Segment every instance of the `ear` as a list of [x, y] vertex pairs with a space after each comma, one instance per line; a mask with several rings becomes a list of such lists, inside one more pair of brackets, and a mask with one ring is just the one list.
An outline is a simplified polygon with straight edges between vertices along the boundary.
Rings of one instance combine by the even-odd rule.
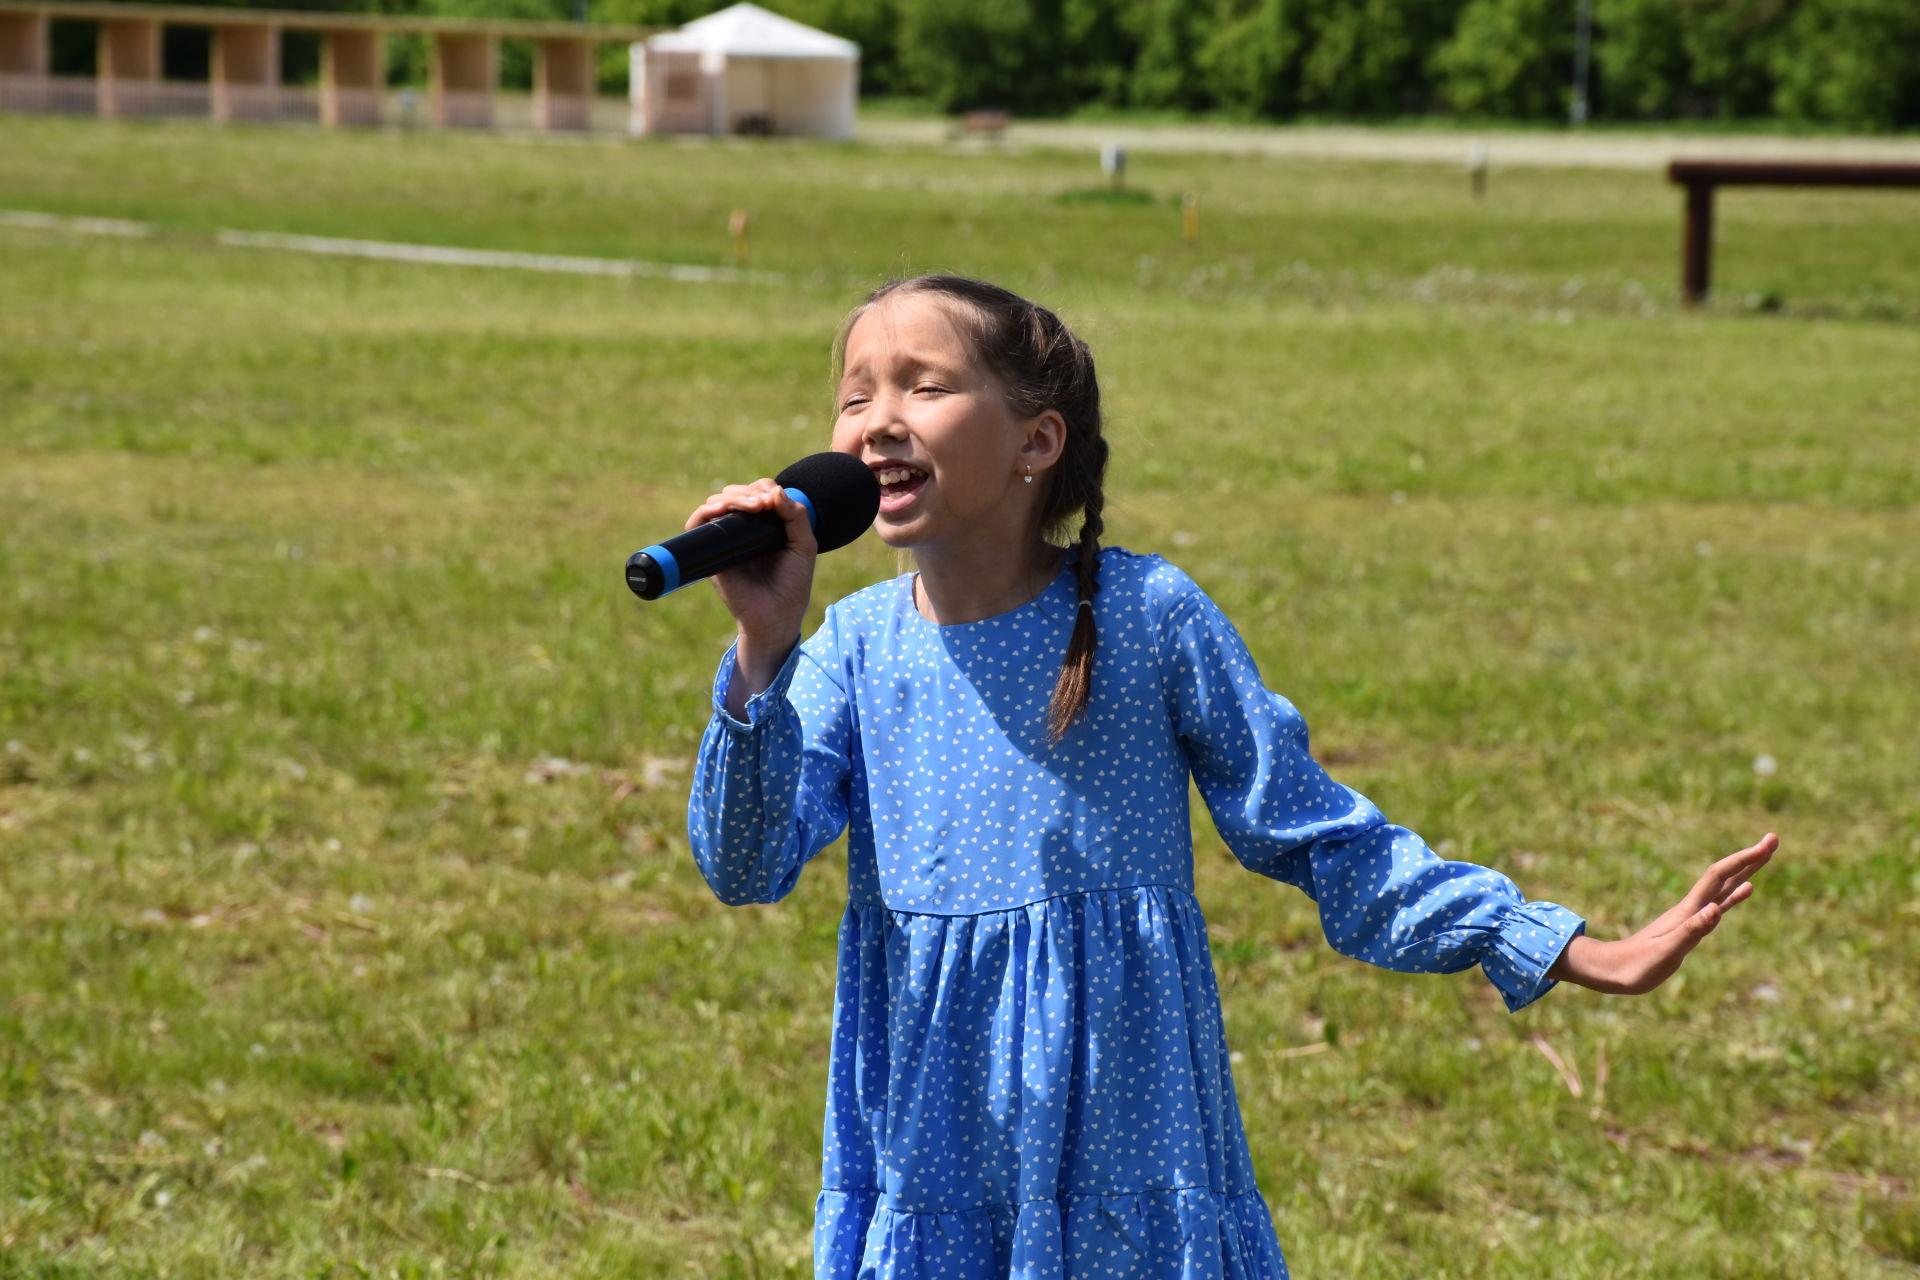
[[1058, 463], [1064, 451], [1067, 429], [1062, 415], [1054, 410], [1046, 410], [1026, 422], [1024, 438], [1016, 462], [1022, 467], [1031, 467], [1034, 475], [1038, 476]]

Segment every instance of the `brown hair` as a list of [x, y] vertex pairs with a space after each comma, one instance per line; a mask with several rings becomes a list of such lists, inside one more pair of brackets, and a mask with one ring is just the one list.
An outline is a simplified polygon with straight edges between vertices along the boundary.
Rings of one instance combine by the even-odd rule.
[[[875, 290], [845, 321], [835, 345], [836, 373], [843, 362], [846, 341], [856, 320], [871, 306], [892, 295], [929, 294], [952, 305], [954, 317], [972, 342], [975, 356], [1000, 382], [1010, 408], [1019, 416], [1032, 417], [1049, 410], [1059, 413], [1067, 426], [1063, 455], [1047, 475], [1040, 513], [1041, 531], [1049, 542], [1074, 548], [1078, 603], [1076, 621], [1046, 716], [1049, 741], [1057, 742], [1084, 713], [1089, 701], [1097, 636], [1091, 601], [1098, 591], [1099, 542], [1103, 529], [1103, 483], [1109, 448], [1103, 437], [1099, 391], [1091, 352], [1053, 312], [994, 284], [959, 276], [929, 275], [889, 283]], [[1071, 541], [1067, 538], [1076, 514], [1080, 524]]]

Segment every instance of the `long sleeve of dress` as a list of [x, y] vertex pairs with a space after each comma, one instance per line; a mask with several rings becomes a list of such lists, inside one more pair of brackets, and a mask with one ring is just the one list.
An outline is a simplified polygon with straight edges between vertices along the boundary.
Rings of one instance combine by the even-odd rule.
[[851, 714], [838, 662], [835, 619], [832, 612], [813, 637], [796, 646], [770, 686], [745, 703], [746, 720], [737, 719], [726, 710], [727, 691], [735, 674], [735, 652], [731, 647], [720, 664], [713, 690], [713, 715], [699, 748], [689, 804], [688, 835], [697, 866], [718, 898], [729, 905], [776, 902], [792, 890], [804, 865], [841, 834], [848, 822], [847, 786], [851, 753]]
[[1558, 904], [1526, 901], [1510, 878], [1482, 866], [1442, 860], [1414, 832], [1389, 823], [1367, 798], [1330, 778], [1309, 755], [1307, 725], [1290, 701], [1266, 689], [1240, 635], [1206, 594], [1190, 584], [1164, 615], [1159, 637], [1169, 705], [1193, 775], [1223, 840], [1250, 870], [1293, 884], [1314, 897], [1327, 940], [1342, 954], [1390, 969], [1411, 972], [1453, 972], [1479, 964], [1512, 1011], [1524, 1007], [1556, 985], [1545, 975], [1569, 941], [1586, 927], [1580, 917]]

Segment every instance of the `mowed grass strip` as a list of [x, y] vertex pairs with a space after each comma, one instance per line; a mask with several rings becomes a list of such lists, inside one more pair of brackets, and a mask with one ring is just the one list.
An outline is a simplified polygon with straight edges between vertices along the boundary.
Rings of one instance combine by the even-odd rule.
[[[1871, 317], [1920, 295], [1920, 253], [1895, 217], [1853, 236], [1825, 224], [1894, 204], [1770, 204], [1785, 311], [1680, 313], [1664, 302], [1676, 200], [1638, 177], [1529, 173], [1525, 212], [1471, 204], [1457, 175], [1404, 167], [1182, 161], [1146, 209], [1057, 199], [1088, 182], [1086, 157], [809, 148], [539, 147], [487, 139], [372, 138], [11, 120], [0, 205], [167, 220], [181, 235], [127, 244], [4, 232], [0, 237], [0, 1250], [0, 1275], [805, 1275], [841, 874], [832, 852], [774, 909], [720, 909], [693, 872], [683, 838], [685, 783], [728, 621], [708, 592], [641, 607], [619, 585], [618, 564], [712, 488], [825, 444], [827, 339], [863, 286], [904, 265], [996, 274], [1060, 306], [1096, 345], [1115, 439], [1111, 540], [1171, 555], [1219, 597], [1335, 772], [1451, 855], [1493, 863], [1616, 935], [1670, 902], [1708, 857], [1779, 829], [1785, 854], [1679, 981], [1639, 1002], [1565, 991], [1510, 1019], [1475, 976], [1420, 980], [1369, 971], [1328, 951], [1306, 900], [1237, 869], [1199, 813], [1195, 851], [1256, 1162], [1300, 1275], [1896, 1276], [1919, 1265], [1913, 932], [1920, 901], [1912, 726], [1920, 721], [1920, 448], [1911, 435], [1920, 335]], [[192, 234], [220, 225], [718, 262], [727, 207], [756, 203], [756, 261], [791, 273], [783, 290], [561, 279], [217, 250]], [[873, 541], [822, 560], [819, 604], [895, 570]], [[1203, 243], [1178, 245], [1176, 190], [1205, 187]]]

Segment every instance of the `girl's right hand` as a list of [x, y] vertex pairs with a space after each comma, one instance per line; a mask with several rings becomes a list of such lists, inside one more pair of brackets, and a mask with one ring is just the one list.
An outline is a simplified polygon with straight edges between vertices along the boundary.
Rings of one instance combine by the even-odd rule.
[[769, 477], [744, 485], [730, 485], [710, 497], [692, 512], [684, 526], [690, 530], [731, 511], [776, 513], [786, 523], [787, 546], [759, 560], [713, 575], [710, 579], [735, 620], [740, 635], [735, 657], [740, 679], [734, 680], [729, 703], [744, 706], [745, 699], [768, 687], [798, 640], [810, 597], [817, 545], [806, 510]]

